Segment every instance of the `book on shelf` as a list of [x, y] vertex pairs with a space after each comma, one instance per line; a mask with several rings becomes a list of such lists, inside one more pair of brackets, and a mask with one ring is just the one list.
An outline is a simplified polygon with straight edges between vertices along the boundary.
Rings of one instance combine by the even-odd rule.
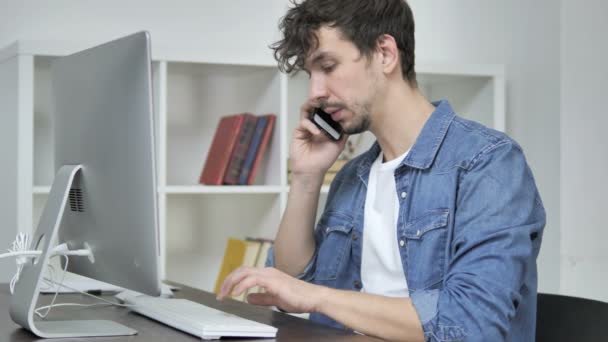
[[271, 114], [259, 116], [249, 113], [242, 113], [222, 117], [217, 127], [204, 164], [199, 180], [199, 184], [212, 185], [250, 185], [254, 183], [257, 172], [264, 157], [272, 135], [277, 115]]
[[224, 176], [223, 183], [227, 185], [234, 185], [238, 183], [240, 174], [252, 139], [256, 128], [257, 117], [249, 113], [241, 114], [243, 118], [243, 123], [240, 130], [237, 135], [238, 137], [237, 141], [232, 150], [229, 163]]
[[[216, 283], [214, 292], [217, 294], [226, 277], [233, 271], [242, 266], [254, 266], [257, 260], [257, 256], [260, 249], [260, 243], [256, 241], [249, 241], [232, 238], [230, 238], [227, 243], [222, 262]], [[242, 300], [246, 296], [243, 295], [232, 298]]]
[[276, 119], [276, 115], [272, 114], [268, 114], [259, 117], [257, 121], [256, 128], [243, 165], [239, 178], [239, 185], [251, 185], [254, 183], [258, 169], [265, 155], [265, 153], [271, 137]]
[[244, 240], [252, 242], [256, 242], [260, 244], [260, 250], [258, 255], [256, 259], [256, 262], [255, 267], [265, 267], [266, 260], [268, 255], [268, 252], [274, 241], [270, 239], [260, 238], [256, 238], [248, 237]]
[[[241, 266], [256, 267], [264, 267], [268, 252], [272, 244], [272, 240], [253, 238], [240, 239], [234, 238], [229, 238], [227, 242], [219, 274], [217, 278], [214, 292], [217, 294], [225, 278], [232, 272]], [[256, 287], [238, 296], [231, 298], [238, 300], [244, 301], [248, 293], [260, 292], [260, 289]]]
[[[266, 262], [268, 255], [269, 251], [273, 244], [273, 240], [260, 238], [251, 238], [249, 237], [245, 239], [248, 241], [257, 241], [260, 245], [260, 249], [257, 256], [256, 261], [255, 267], [263, 268], [266, 266]], [[255, 293], [260, 293], [264, 291], [258, 285], [247, 290], [244, 297], [245, 299], [248, 294]]]
[[199, 179], [199, 183], [209, 185], [222, 185], [225, 174], [231, 159], [232, 152], [237, 142], [241, 128], [244, 122], [244, 117], [242, 113], [233, 115], [222, 117], [219, 122], [213, 137], [201, 175]]

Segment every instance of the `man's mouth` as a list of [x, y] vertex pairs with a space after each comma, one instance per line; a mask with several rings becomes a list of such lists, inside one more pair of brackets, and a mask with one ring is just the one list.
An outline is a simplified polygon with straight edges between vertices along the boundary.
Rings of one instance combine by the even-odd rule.
[[336, 121], [337, 123], [342, 117], [342, 109], [338, 109], [333, 111], [328, 112], [331, 116], [332, 120]]

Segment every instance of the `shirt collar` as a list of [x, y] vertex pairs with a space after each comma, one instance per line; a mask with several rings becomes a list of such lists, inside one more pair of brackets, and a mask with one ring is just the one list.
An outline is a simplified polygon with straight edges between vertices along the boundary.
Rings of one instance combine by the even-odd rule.
[[[436, 108], [424, 125], [414, 144], [407, 155], [401, 163], [417, 169], [427, 169], [431, 166], [444, 139], [450, 124], [453, 120], [455, 114], [451, 106], [447, 100], [443, 100], [432, 103]], [[359, 177], [368, 173], [371, 166], [381, 150], [377, 140], [366, 153], [358, 169]]]

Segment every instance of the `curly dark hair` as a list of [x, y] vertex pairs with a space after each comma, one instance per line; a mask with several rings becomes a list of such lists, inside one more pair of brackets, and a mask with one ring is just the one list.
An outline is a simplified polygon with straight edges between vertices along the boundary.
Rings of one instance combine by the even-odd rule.
[[305, 0], [301, 2], [297, 0], [291, 0], [292, 5], [278, 25], [284, 37], [270, 46], [274, 51], [274, 57], [278, 61], [280, 71], [288, 73], [297, 72], [303, 69], [305, 60], [308, 54], [318, 47], [317, 30], [325, 26], [339, 29], [345, 37], [353, 42], [363, 55], [370, 58], [379, 38], [385, 34], [391, 35], [395, 39], [399, 52], [403, 78], [413, 86], [417, 86], [415, 69], [415, 41], [414, 34], [415, 28], [413, 16], [411, 9], [405, 0]]

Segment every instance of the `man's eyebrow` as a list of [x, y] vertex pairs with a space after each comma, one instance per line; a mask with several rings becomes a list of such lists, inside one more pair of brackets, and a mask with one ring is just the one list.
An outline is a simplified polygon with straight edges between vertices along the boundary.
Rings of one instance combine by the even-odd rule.
[[313, 65], [326, 58], [329, 57], [329, 54], [323, 51], [322, 51], [318, 53], [312, 59], [311, 64], [313, 64]]
[[[312, 66], [322, 60], [331, 57], [329, 56], [331, 55], [324, 51], [319, 51], [321, 52], [316, 52], [312, 54], [310, 58], [310, 63], [309, 61], [308, 65]], [[306, 71], [309, 71], [305, 68], [307, 67], [302, 68]]]

